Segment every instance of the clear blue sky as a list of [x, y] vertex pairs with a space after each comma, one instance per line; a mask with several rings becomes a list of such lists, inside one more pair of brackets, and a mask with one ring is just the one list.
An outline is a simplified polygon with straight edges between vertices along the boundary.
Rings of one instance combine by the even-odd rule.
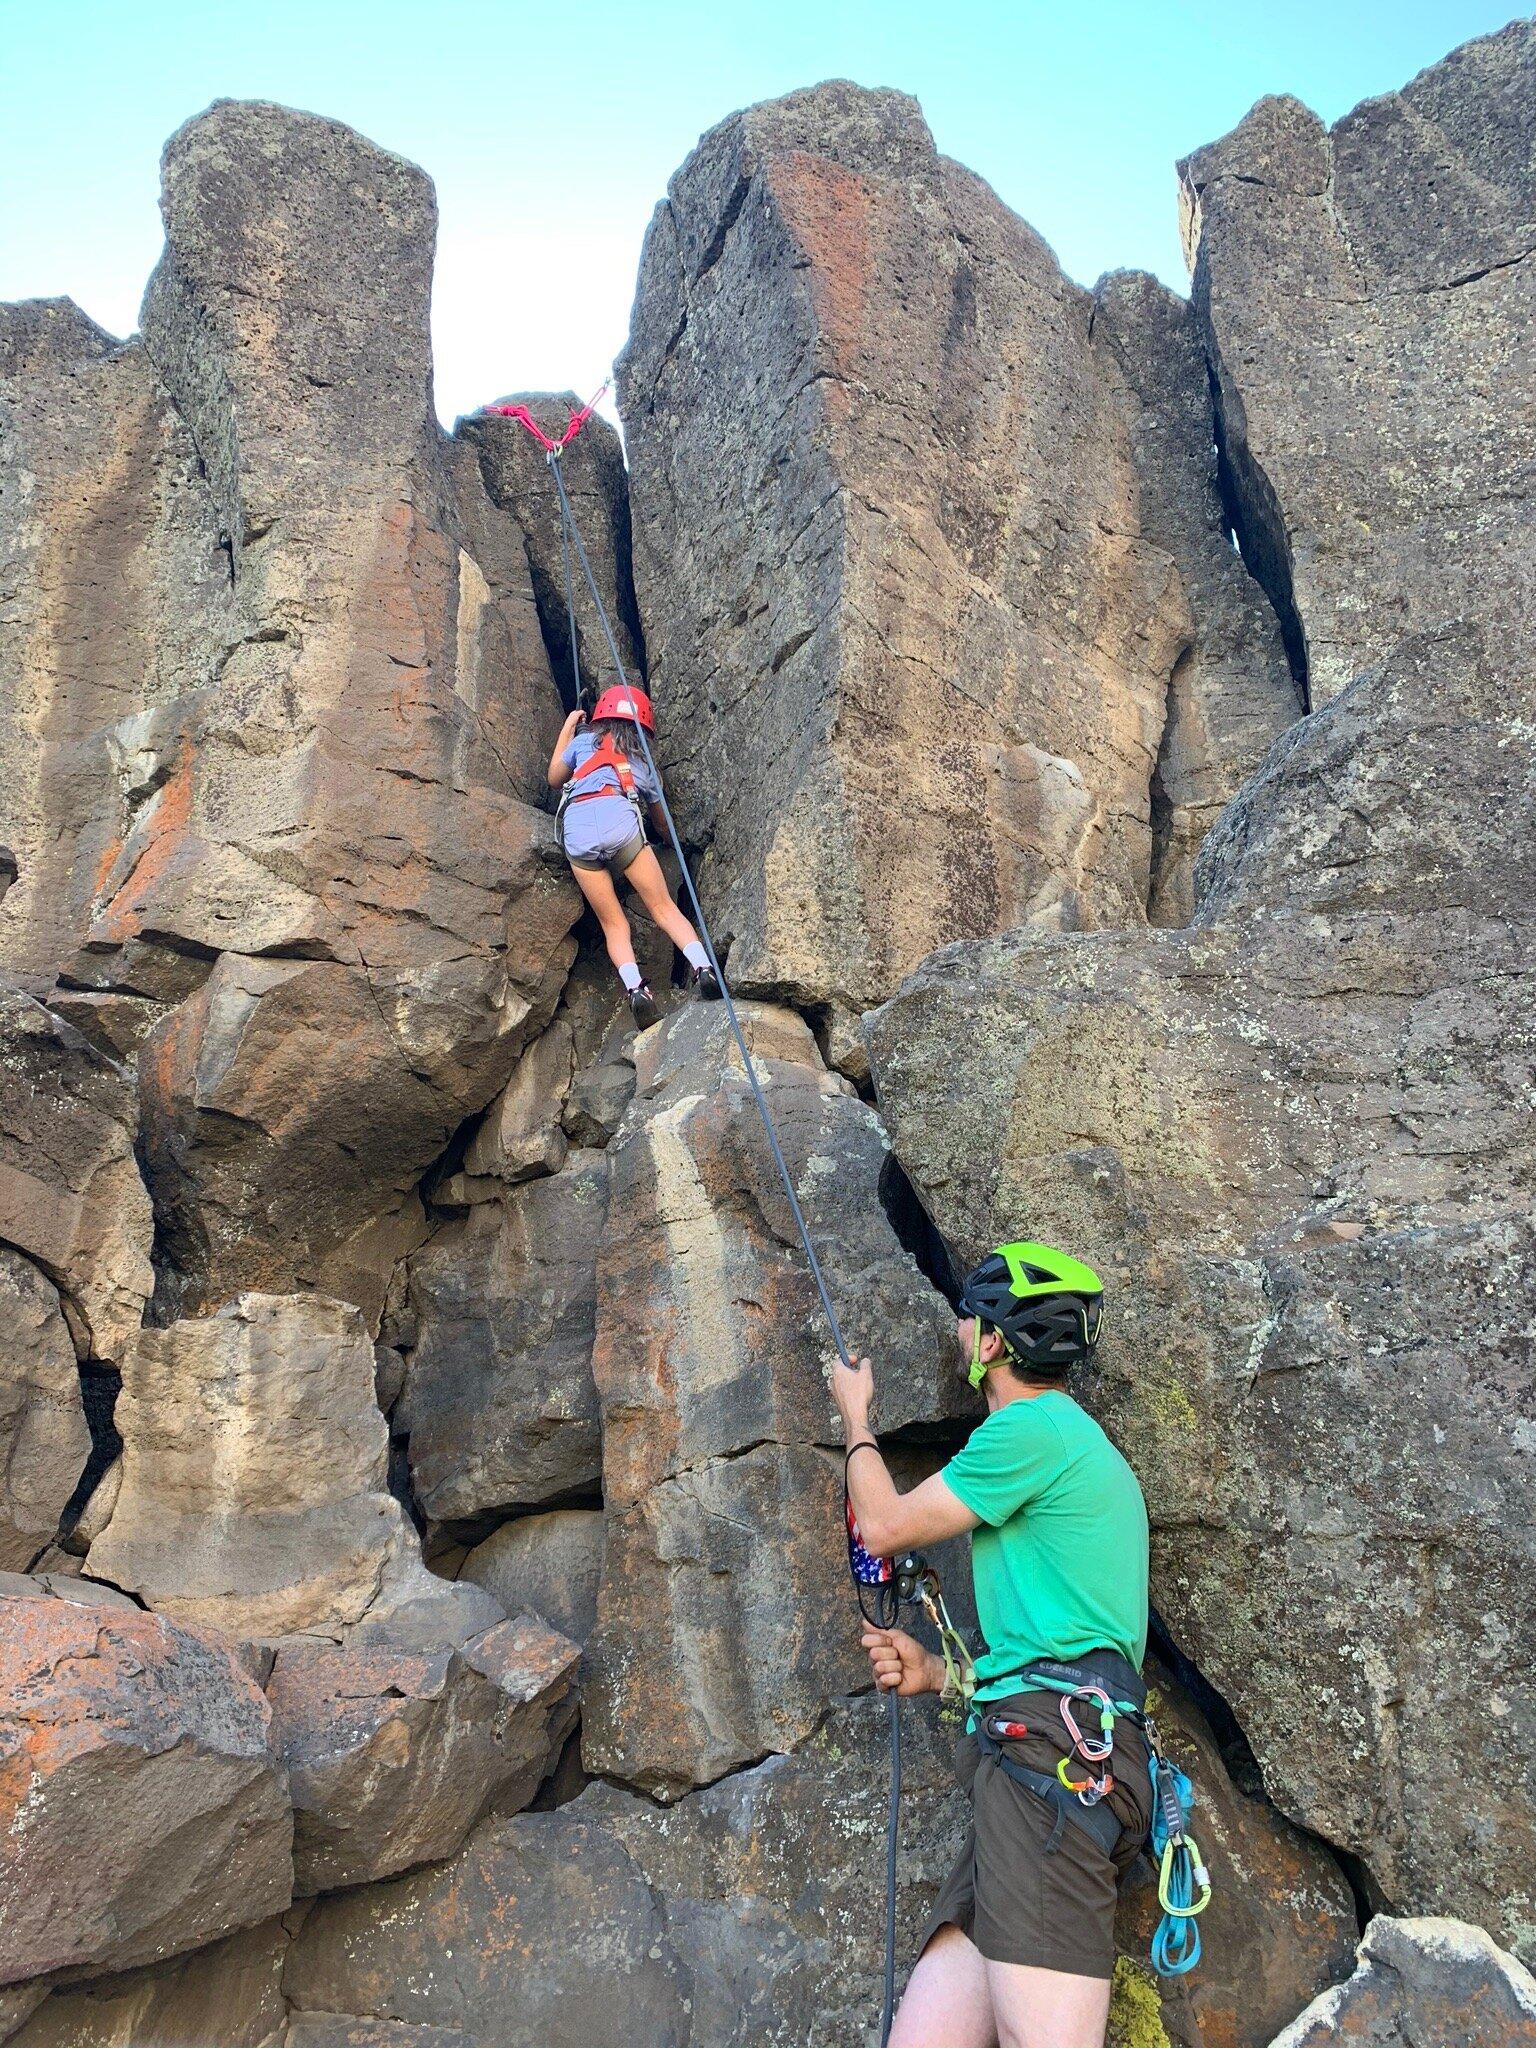
[[724, 0], [598, 0], [588, 7], [457, 0], [266, 0], [239, 8], [174, 0], [0, 0], [0, 299], [68, 293], [113, 333], [131, 332], [144, 280], [158, 252], [157, 161], [164, 137], [215, 97], [261, 97], [339, 117], [423, 165], [437, 181], [441, 220], [434, 326], [439, 408], [446, 418], [511, 388], [595, 387], [624, 338], [642, 230], [671, 173], [703, 130], [736, 107], [835, 75], [919, 97], [941, 149], [978, 171], [1051, 242], [1068, 273], [1086, 283], [1110, 267], [1145, 266], [1182, 288], [1173, 167], [1178, 156], [1226, 132], [1263, 93], [1292, 92], [1332, 121], [1362, 98], [1394, 88], [1454, 46], [1511, 18], [1504, 7], [1454, 0], [1108, 0], [1108, 4], [986, 0], [780, 0], [768, 8]]

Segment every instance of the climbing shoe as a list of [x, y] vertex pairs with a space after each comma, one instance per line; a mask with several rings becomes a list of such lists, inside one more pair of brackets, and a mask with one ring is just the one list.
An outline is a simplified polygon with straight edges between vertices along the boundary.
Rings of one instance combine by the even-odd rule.
[[706, 963], [693, 969], [691, 974], [690, 985], [694, 994], [705, 1000], [721, 1000], [723, 992], [720, 983], [712, 967]]
[[642, 982], [638, 987], [628, 992], [628, 999], [633, 1017], [638, 1028], [644, 1031], [658, 1022], [659, 1013], [654, 996], [648, 985]]

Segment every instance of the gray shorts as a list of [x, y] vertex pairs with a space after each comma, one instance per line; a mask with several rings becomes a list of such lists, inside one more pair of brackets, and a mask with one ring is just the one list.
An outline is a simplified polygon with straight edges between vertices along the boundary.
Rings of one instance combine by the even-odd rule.
[[615, 876], [623, 875], [635, 859], [645, 848], [648, 842], [643, 826], [638, 828], [615, 852], [605, 856], [567, 856], [571, 867], [589, 872], [607, 872]]

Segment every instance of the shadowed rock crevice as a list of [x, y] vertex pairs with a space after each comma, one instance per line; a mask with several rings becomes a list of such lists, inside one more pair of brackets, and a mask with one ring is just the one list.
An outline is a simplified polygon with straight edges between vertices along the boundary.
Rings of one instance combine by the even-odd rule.
[[1242, 559], [1274, 608], [1288, 664], [1305, 712], [1312, 708], [1305, 632], [1296, 606], [1293, 584], [1290, 540], [1273, 486], [1230, 421], [1219, 370], [1214, 364], [1208, 366], [1216, 445], [1216, 478], [1224, 513]]

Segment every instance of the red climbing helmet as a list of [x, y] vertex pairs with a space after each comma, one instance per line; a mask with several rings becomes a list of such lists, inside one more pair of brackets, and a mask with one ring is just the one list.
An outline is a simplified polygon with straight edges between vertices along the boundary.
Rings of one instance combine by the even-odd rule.
[[626, 685], [610, 687], [604, 690], [593, 707], [592, 718], [594, 722], [611, 718], [632, 719], [649, 732], [655, 731], [653, 711], [648, 695], [637, 687]]

